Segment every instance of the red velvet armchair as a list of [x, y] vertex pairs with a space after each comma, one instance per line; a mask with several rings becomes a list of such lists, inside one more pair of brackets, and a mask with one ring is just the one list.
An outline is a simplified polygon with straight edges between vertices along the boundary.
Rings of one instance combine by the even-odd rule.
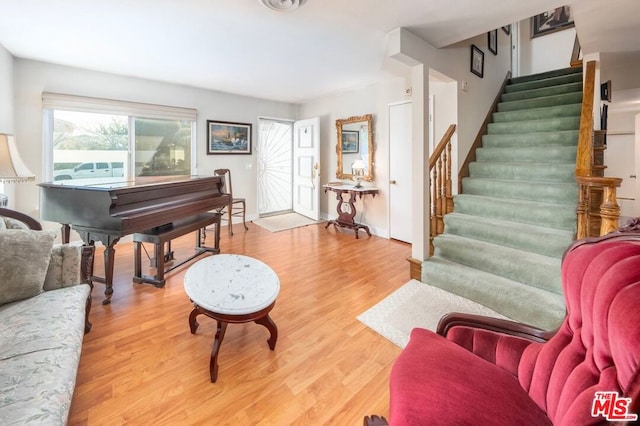
[[[567, 316], [557, 331], [550, 333], [512, 322], [451, 313], [440, 321], [437, 334], [423, 329], [413, 329], [410, 341], [393, 366], [390, 381], [390, 425], [588, 425], [622, 421], [630, 424], [636, 422], [640, 401], [640, 246], [640, 220], [635, 220], [626, 230], [600, 238], [577, 241], [565, 254], [562, 266], [562, 278], [567, 307]], [[377, 416], [365, 417], [365, 425], [384, 425], [387, 420]]]

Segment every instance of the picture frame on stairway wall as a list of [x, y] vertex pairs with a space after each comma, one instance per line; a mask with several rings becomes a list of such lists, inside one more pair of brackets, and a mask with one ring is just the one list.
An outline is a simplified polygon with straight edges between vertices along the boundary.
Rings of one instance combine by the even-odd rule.
[[497, 38], [497, 29], [488, 32], [488, 50], [492, 52], [495, 55], [499, 54], [498, 53]]
[[531, 17], [531, 38], [537, 37], [562, 30], [569, 28], [574, 27], [574, 21], [570, 6], [562, 6]]
[[470, 71], [474, 74], [483, 79], [484, 67], [484, 52], [479, 48], [475, 45], [471, 45], [470, 67]]

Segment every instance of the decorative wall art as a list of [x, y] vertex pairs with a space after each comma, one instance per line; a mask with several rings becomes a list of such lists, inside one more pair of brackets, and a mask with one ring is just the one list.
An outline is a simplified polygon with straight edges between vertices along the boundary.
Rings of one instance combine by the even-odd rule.
[[359, 131], [351, 131], [343, 130], [342, 133], [342, 142], [341, 140], [342, 153], [359, 153]]
[[252, 125], [248, 123], [240, 123], [219, 121], [207, 120], [207, 154], [251, 154], [251, 131]]
[[488, 33], [488, 48], [494, 55], [498, 55], [497, 38], [497, 29], [489, 32]]
[[502, 30], [506, 33], [504, 34], [510, 35], [511, 31], [511, 25], [507, 25], [509, 26], [502, 26]]
[[483, 78], [484, 64], [484, 52], [475, 45], [471, 45], [470, 71], [475, 74], [481, 78]]
[[574, 22], [570, 6], [564, 6], [544, 12], [531, 18], [531, 36], [532, 38], [551, 33], [573, 27], [574, 26]]

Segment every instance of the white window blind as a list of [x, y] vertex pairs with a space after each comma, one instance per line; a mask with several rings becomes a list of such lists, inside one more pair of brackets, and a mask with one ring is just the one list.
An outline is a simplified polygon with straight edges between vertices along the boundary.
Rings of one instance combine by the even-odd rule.
[[43, 92], [42, 97], [42, 105], [43, 109], [76, 111], [109, 114], [116, 114], [146, 118], [195, 121], [197, 117], [197, 110], [192, 108], [178, 107], [107, 99]]

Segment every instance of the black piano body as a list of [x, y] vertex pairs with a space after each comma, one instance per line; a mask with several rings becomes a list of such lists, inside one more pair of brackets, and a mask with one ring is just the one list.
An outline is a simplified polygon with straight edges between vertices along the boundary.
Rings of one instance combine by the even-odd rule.
[[41, 219], [63, 224], [62, 237], [63, 242], [68, 242], [71, 228], [78, 232], [85, 244], [93, 244], [99, 240], [104, 246], [105, 278], [93, 277], [98, 281], [104, 281], [106, 287], [104, 304], [109, 304], [113, 290], [113, 273], [115, 253], [114, 245], [124, 236], [169, 224], [176, 220], [185, 218], [227, 206], [230, 202], [230, 196], [224, 192], [224, 182], [221, 176], [167, 176], [163, 177], [138, 177], [127, 180], [122, 179], [97, 183], [91, 180], [70, 180], [41, 183], [40, 199]]

